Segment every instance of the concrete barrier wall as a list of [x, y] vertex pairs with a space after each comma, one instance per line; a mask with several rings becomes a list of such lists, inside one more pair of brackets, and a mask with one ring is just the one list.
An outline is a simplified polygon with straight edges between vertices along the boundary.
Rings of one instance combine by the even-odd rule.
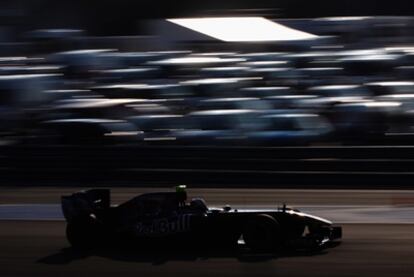
[[104, 185], [122, 184], [137, 186], [145, 185], [186, 184], [193, 186], [244, 187], [317, 188], [413, 188], [413, 167], [414, 147], [277, 147], [273, 148], [227, 147], [130, 147], [123, 146], [113, 147], [0, 147], [0, 171], [2, 184], [17, 183], [29, 185], [33, 183], [45, 185], [49, 184]]

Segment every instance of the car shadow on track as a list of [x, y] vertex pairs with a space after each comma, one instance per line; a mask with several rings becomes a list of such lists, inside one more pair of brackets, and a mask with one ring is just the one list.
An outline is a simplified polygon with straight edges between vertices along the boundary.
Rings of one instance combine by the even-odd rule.
[[182, 249], [141, 249], [121, 247], [115, 247], [90, 250], [80, 250], [72, 248], [63, 248], [58, 252], [42, 258], [36, 261], [39, 263], [54, 265], [64, 265], [78, 260], [82, 260], [91, 256], [102, 257], [112, 260], [119, 261], [145, 263], [150, 263], [154, 265], [161, 265], [171, 261], [190, 261], [226, 258], [236, 258], [239, 262], [248, 263], [260, 262], [282, 258], [308, 256], [324, 255], [328, 253], [328, 248], [335, 247], [341, 243], [337, 243], [333, 243], [322, 249], [308, 250], [310, 249], [284, 251], [279, 253], [268, 253], [252, 252], [242, 245], [238, 245], [232, 248], [190, 249], [186, 248]]

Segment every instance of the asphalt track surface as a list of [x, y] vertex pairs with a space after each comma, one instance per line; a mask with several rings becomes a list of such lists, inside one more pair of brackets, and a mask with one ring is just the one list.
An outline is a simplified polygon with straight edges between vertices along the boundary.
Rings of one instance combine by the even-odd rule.
[[125, 276], [263, 276], [413, 276], [414, 270], [414, 246], [414, 225], [344, 225], [344, 239], [341, 245], [327, 250], [319, 254], [313, 255], [301, 254], [276, 258], [264, 255], [233, 254], [218, 252], [207, 255], [198, 256], [191, 253], [172, 253], [140, 254], [140, 250], [125, 252], [118, 250], [105, 251], [96, 253], [73, 253], [69, 248], [64, 236], [64, 222], [25, 222], [4, 221], [0, 223], [0, 276], [6, 277], [13, 276]]
[[[138, 249], [125, 251], [121, 249], [103, 250], [87, 253], [74, 252], [69, 246], [65, 238], [65, 223], [61, 221], [0, 220], [0, 276], [152, 276], [309, 276], [414, 276], [414, 224], [343, 224], [344, 236], [341, 244], [318, 253], [290, 253], [278, 257], [266, 255], [253, 254], [242, 251], [214, 251], [207, 253], [194, 253], [172, 249], [143, 253]], [[219, 204], [227, 202], [234, 204], [242, 202], [247, 205], [261, 200], [266, 204], [275, 201], [285, 201], [298, 205], [309, 205], [317, 203], [321, 205], [376, 205], [407, 206], [412, 205], [410, 191], [355, 191], [351, 192], [331, 191], [264, 191], [252, 190], [218, 191], [206, 190], [204, 191], [193, 191], [205, 196], [210, 203]], [[15, 188], [0, 189], [0, 204], [57, 203], [56, 196], [74, 189], [47, 189], [37, 188], [20, 190]], [[132, 190], [115, 189], [114, 202], [132, 197], [138, 191]]]

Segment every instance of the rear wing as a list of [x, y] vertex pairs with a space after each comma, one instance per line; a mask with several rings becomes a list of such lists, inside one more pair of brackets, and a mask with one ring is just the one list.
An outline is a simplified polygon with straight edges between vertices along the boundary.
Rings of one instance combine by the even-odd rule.
[[110, 208], [110, 189], [93, 189], [91, 190], [77, 192], [71, 195], [61, 197], [61, 205], [64, 216], [68, 222], [84, 217], [88, 217], [92, 215], [96, 215], [96, 212], [108, 209]]

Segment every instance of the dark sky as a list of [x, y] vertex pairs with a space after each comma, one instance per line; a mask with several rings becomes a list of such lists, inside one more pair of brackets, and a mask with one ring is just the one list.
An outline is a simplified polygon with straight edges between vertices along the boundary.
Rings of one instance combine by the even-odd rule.
[[265, 12], [261, 11], [258, 12], [266, 15], [271, 14], [277, 17], [291, 18], [351, 15], [414, 15], [414, 1], [408, 0], [323, 0], [220, 0], [101, 0], [0, 0], [0, 6], [13, 6], [25, 11], [26, 17], [25, 21], [30, 23], [33, 27], [84, 27], [95, 32], [105, 34], [119, 34], [135, 32], [137, 27], [137, 21], [144, 18], [157, 18], [219, 14], [223, 14], [224, 10], [234, 14], [241, 9], [269, 9]]
[[361, 14], [365, 15], [384, 14], [390, 14], [394, 15], [403, 14], [413, 14], [414, 1], [408, 0], [334, 0], [229, 0], [121, 0], [28, 0], [17, 0], [24, 4], [29, 5], [45, 12], [67, 8], [91, 14], [96, 13], [104, 13], [113, 15], [117, 12], [121, 12], [129, 14], [134, 14], [139, 17], [160, 17], [174, 15], [185, 15], [202, 12], [208, 10], [232, 9], [253, 8], [276, 8], [289, 17], [309, 17], [329, 14], [344, 15], [350, 15]]

